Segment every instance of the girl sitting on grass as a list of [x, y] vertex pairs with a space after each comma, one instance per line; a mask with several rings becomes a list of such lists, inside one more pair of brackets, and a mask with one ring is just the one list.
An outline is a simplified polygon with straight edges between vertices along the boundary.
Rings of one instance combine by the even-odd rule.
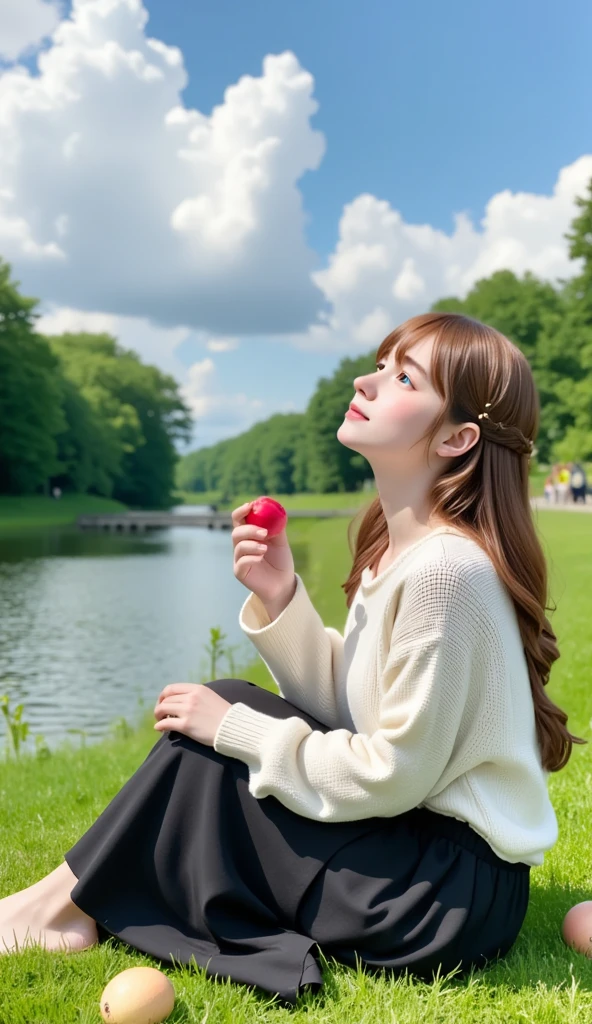
[[0, 901], [0, 933], [9, 950], [29, 935], [49, 948], [84, 948], [112, 936], [167, 962], [195, 960], [209, 974], [260, 987], [291, 1003], [307, 987], [317, 991], [323, 983], [321, 954], [353, 967], [432, 978], [436, 973], [467, 972], [507, 954], [516, 941], [528, 908], [530, 875], [558, 839], [557, 819], [547, 791], [548, 774], [564, 768], [578, 739], [567, 732], [567, 716], [544, 691], [559, 648], [547, 616], [547, 568], [529, 505], [528, 462], [539, 425], [539, 405], [530, 365], [517, 347], [493, 328], [455, 313], [431, 313], [412, 318], [388, 335], [378, 349], [376, 370], [354, 380], [357, 419], [348, 410], [336, 433], [340, 443], [368, 459], [379, 495], [363, 512], [356, 537], [350, 532], [353, 563], [344, 587], [348, 612], [344, 633], [323, 624], [295, 567], [286, 532], [264, 539], [245, 521], [251, 502], [233, 510], [234, 574], [250, 591], [238, 618], [278, 684], [278, 695], [238, 678], [166, 685], [155, 706], [156, 728], [162, 734], [144, 761], [56, 869], [37, 883]]

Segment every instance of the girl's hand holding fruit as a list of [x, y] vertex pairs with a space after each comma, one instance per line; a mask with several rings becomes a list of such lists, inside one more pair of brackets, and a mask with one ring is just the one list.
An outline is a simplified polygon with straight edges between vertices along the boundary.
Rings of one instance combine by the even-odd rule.
[[272, 617], [286, 605], [294, 594], [296, 581], [293, 557], [286, 533], [287, 514], [280, 504], [266, 495], [254, 501], [246, 503], [232, 511], [234, 556], [234, 574], [237, 579], [258, 596]]
[[[234, 573], [237, 579], [260, 598], [271, 618], [276, 617], [290, 601], [295, 589], [294, 562], [286, 534], [287, 515], [281, 504], [266, 496], [238, 507], [232, 512], [234, 556]], [[231, 704], [204, 684], [174, 683], [165, 686], [158, 698], [154, 711], [156, 722], [153, 729], [161, 732], [176, 731], [207, 745], [213, 746], [215, 736], [222, 720]], [[261, 534], [263, 522], [266, 526]]]

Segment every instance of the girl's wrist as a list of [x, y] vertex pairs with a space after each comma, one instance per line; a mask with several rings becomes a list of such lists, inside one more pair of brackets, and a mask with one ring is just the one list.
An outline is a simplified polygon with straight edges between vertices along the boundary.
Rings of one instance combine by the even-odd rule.
[[285, 609], [291, 601], [295, 593], [297, 582], [295, 575], [294, 579], [288, 591], [283, 595], [270, 602], [262, 602], [271, 621], [274, 621]]

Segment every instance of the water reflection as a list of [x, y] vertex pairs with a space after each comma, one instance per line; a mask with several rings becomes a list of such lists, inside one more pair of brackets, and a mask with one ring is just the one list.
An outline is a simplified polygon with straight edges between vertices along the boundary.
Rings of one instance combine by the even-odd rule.
[[[206, 648], [211, 626], [218, 626], [225, 632], [237, 666], [256, 657], [255, 649], [238, 627], [238, 613], [249, 592], [235, 578], [232, 571], [232, 545], [230, 531], [178, 526], [171, 529], [130, 534], [60, 529], [0, 536], [0, 693], [8, 693], [12, 712], [20, 701], [25, 704], [23, 718], [31, 724], [25, 749], [35, 749], [35, 734], [43, 734], [50, 749], [69, 737], [68, 728], [86, 729], [89, 744], [103, 737], [120, 715], [134, 725], [142, 712], [140, 699], [151, 709], [163, 685], [176, 681], [197, 682], [210, 665]], [[292, 544], [298, 572], [306, 565], [306, 544]], [[0, 747], [3, 753], [6, 740], [3, 716], [0, 721]], [[218, 675], [231, 674], [224, 658], [218, 665]]]
[[[145, 534], [99, 531], [92, 530], [82, 531], [75, 528], [58, 528], [51, 530], [37, 532], [33, 535], [21, 534], [14, 536], [0, 536], [0, 572], [3, 565], [33, 559], [56, 556], [63, 557], [118, 557], [122, 554], [138, 554], [147, 555], [168, 550], [166, 537], [169, 531], [163, 530], [155, 530]], [[148, 546], [146, 540], [151, 541]]]

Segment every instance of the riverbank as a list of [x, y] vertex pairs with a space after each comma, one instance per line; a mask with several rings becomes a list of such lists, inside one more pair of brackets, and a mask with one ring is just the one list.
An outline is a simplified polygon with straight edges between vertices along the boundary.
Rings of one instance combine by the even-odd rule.
[[75, 494], [64, 494], [60, 499], [55, 499], [39, 495], [17, 496], [0, 496], [0, 532], [34, 528], [40, 528], [73, 524], [79, 515], [106, 512], [116, 512], [125, 510], [126, 506], [118, 501], [93, 495]]
[[[121, 511], [127, 509], [125, 505], [112, 499], [82, 494], [65, 494], [58, 500], [40, 495], [20, 496], [0, 496], [0, 532], [74, 524], [79, 515]], [[283, 495], [278, 493], [273, 495], [289, 511], [294, 510], [344, 508], [357, 508], [372, 501], [378, 492], [374, 489], [367, 491], [344, 492], [316, 494], [308, 493]], [[180, 504], [217, 505], [219, 510], [230, 510], [254, 498], [252, 494], [240, 494], [233, 497], [231, 501], [222, 502], [218, 492], [211, 491], [202, 493], [176, 492], [174, 499]], [[543, 495], [543, 474], [533, 473], [531, 477], [531, 496]]]
[[[341, 1017], [414, 1020], [425, 1017], [426, 1004], [441, 1024], [470, 1024], [473, 1020], [553, 1020], [560, 1024], [592, 1018], [592, 962], [568, 949], [561, 940], [560, 925], [570, 906], [592, 898], [590, 882], [592, 742], [576, 748], [566, 769], [549, 777], [549, 790], [559, 821], [559, 839], [541, 867], [532, 870], [530, 906], [518, 941], [505, 959], [476, 974], [471, 983], [457, 979], [426, 984], [414, 978], [371, 977], [331, 962], [324, 970], [326, 985], [319, 997], [303, 996], [299, 1006], [310, 1024]], [[150, 707], [137, 730], [120, 729], [118, 737], [79, 749], [65, 748], [44, 758], [26, 757], [20, 762], [0, 764], [0, 835], [0, 897], [32, 884], [60, 864], [65, 853], [89, 827], [143, 761], [157, 739]], [[548, 562], [552, 596], [558, 607], [550, 616], [562, 656], [553, 666], [548, 695], [568, 712], [570, 731], [591, 741], [592, 699], [588, 682], [592, 645], [588, 624], [592, 615], [589, 581], [592, 570], [592, 519], [564, 512], [540, 510], [537, 521]], [[135, 965], [156, 966], [152, 958], [113, 940], [74, 955], [26, 949], [18, 956], [0, 956], [0, 1002], [5, 1020], [34, 1024], [79, 1024], [80, 1019], [94, 1019], [100, 994], [110, 977]], [[287, 525], [291, 545], [306, 540], [307, 560], [300, 573], [324, 623], [343, 631], [347, 611], [342, 586], [352, 564], [347, 541], [348, 520], [293, 520]], [[185, 1024], [209, 1014], [229, 1016], [238, 1023], [281, 1024], [287, 1011], [267, 1005], [268, 996], [232, 983], [216, 984], [199, 969], [157, 964], [173, 981], [177, 994], [174, 1022]], [[233, 674], [272, 689], [268, 670], [258, 658], [231, 673], [224, 660], [217, 667], [217, 678]]]

